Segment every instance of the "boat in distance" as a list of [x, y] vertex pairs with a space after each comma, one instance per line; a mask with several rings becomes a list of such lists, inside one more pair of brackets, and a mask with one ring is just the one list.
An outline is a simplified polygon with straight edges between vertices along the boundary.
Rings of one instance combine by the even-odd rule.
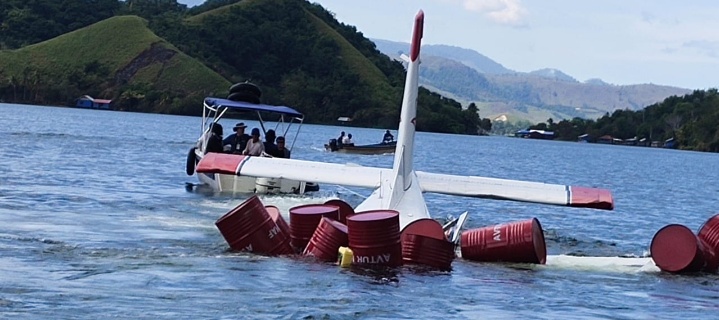
[[355, 154], [375, 155], [378, 154], [390, 154], [395, 152], [396, 147], [397, 143], [396, 141], [376, 143], [377, 144], [357, 145], [340, 145], [337, 143], [337, 139], [331, 139], [328, 143], [324, 145], [325, 150], [332, 152]]

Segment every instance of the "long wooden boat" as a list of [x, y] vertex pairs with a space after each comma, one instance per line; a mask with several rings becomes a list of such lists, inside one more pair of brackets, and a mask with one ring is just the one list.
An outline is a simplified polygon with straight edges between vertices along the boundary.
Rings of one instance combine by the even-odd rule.
[[343, 153], [360, 154], [370, 155], [381, 154], [391, 154], [395, 152], [396, 146], [396, 141], [385, 143], [381, 143], [364, 145], [360, 145], [348, 146], [344, 145], [340, 147], [335, 143], [333, 143], [332, 139], [329, 144], [325, 144], [325, 148], [327, 151]]

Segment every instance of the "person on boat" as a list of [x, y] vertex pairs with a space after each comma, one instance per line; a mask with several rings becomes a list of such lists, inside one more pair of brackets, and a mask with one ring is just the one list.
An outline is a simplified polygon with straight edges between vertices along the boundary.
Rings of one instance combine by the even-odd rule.
[[338, 148], [342, 148], [343, 142], [345, 138], [345, 133], [346, 132], [342, 131], [340, 136], [339, 137], [336, 141], [337, 142], [337, 146]]
[[390, 142], [394, 141], [394, 137], [390, 132], [390, 130], [386, 130], [386, 131], [383, 138], [383, 143], [387, 144], [388, 143], [392, 143]]
[[277, 147], [275, 144], [276, 134], [274, 130], [273, 129], [269, 129], [265, 134], [264, 151], [267, 154], [273, 157], [277, 149]]
[[290, 150], [285, 147], [285, 138], [282, 136], [280, 136], [276, 138], [276, 148], [273, 154], [270, 154], [274, 157], [281, 158], [285, 158], [289, 159], [290, 157]]
[[260, 156], [264, 151], [264, 145], [260, 139], [260, 132], [259, 128], [253, 128], [251, 132], [251, 139], [248, 141], [246, 146], [242, 153], [243, 155]]
[[343, 141], [342, 142], [343, 145], [350, 146], [354, 146], [354, 142], [352, 140], [352, 134], [347, 134], [349, 135], [345, 136]]
[[233, 128], [233, 132], [234, 130], [236, 134], [230, 135], [223, 140], [223, 145], [226, 152], [234, 154], [241, 154], [245, 148], [247, 143], [251, 138], [250, 136], [245, 133], [245, 128], [247, 127], [243, 122], [239, 122]]
[[217, 123], [213, 123], [210, 130], [210, 136], [207, 141], [207, 144], [205, 150], [205, 154], [210, 152], [221, 153], [223, 152], [223, 138], [222, 140], [223, 130], [221, 124]]

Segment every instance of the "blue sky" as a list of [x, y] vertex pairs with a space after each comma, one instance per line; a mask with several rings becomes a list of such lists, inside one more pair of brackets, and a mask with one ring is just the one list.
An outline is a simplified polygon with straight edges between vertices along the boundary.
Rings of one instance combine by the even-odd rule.
[[[595, 77], [616, 85], [651, 83], [694, 89], [719, 88], [719, 1], [701, 0], [686, 1], [656, 0], [615, 0], [593, 1], [561, 0], [410, 0], [313, 0], [334, 13], [338, 21], [357, 27], [366, 37], [409, 42], [414, 16], [420, 8], [425, 12], [425, 29], [423, 43], [428, 44], [444, 44], [472, 49], [515, 71], [527, 72], [543, 68], [557, 68], [582, 82]], [[203, 0], [178, 0], [189, 5], [200, 4]]]

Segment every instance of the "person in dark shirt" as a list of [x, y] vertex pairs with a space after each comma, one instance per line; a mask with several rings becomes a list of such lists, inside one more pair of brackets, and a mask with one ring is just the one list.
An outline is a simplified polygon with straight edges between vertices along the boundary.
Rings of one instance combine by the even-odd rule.
[[245, 128], [247, 127], [243, 122], [239, 122], [233, 127], [233, 131], [235, 131], [235, 134], [227, 136], [223, 141], [224, 150], [229, 153], [237, 154], [241, 154], [245, 148], [247, 143], [251, 138], [248, 134], [245, 133]]
[[289, 159], [291, 154], [290, 150], [286, 148], [285, 143], [285, 139], [283, 136], [279, 136], [276, 140], [276, 148], [274, 152], [273, 157], [281, 158], [285, 158]]
[[220, 123], [213, 123], [210, 130], [210, 136], [208, 139], [207, 144], [205, 149], [205, 153], [215, 152], [216, 153], [223, 153], [223, 139], [222, 141], [223, 129]]
[[337, 140], [337, 146], [338, 148], [342, 148], [343, 142], [345, 138], [345, 132], [343, 131], [342, 130], [341, 134]]
[[276, 134], [274, 130], [270, 129], [265, 133], [264, 152], [273, 157], [277, 149], [277, 147], [275, 144]]
[[393, 141], [394, 141], [394, 137], [390, 132], [390, 130], [386, 130], [386, 131], [383, 138], [383, 143], [389, 143]]

